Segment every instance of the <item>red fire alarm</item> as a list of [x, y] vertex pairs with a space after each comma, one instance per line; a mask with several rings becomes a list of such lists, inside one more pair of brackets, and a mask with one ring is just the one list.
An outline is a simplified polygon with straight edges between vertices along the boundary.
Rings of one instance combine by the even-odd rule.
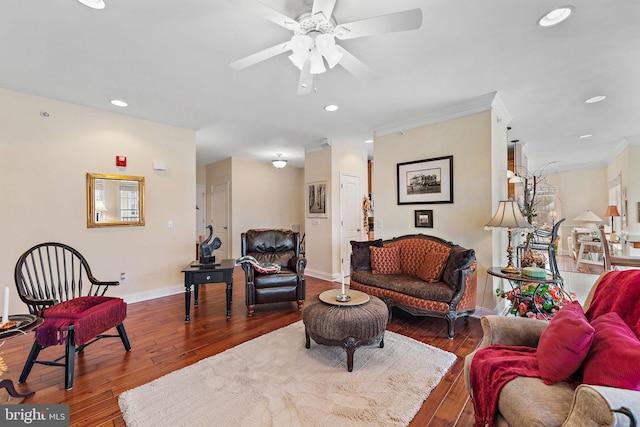
[[116, 166], [119, 167], [125, 167], [127, 166], [126, 161], [127, 163], [127, 159], [126, 156], [116, 156]]

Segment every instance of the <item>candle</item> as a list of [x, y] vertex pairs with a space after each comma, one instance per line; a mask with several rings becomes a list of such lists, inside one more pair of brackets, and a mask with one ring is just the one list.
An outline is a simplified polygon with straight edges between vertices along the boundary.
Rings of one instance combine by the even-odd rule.
[[342, 282], [341, 289], [341, 294], [344, 295], [345, 295], [345, 289], [344, 274], [342, 270], [341, 271]]
[[9, 287], [5, 287], [4, 298], [3, 311], [2, 318], [2, 322], [3, 324], [8, 322], [9, 301]]

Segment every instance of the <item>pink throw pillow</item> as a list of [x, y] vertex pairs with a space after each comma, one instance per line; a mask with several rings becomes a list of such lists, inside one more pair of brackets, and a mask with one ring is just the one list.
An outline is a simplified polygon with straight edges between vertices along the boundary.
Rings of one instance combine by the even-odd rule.
[[640, 341], [635, 334], [615, 311], [602, 315], [593, 320], [591, 324], [595, 329], [595, 336], [588, 355], [583, 366], [583, 382], [587, 384], [606, 386], [640, 391]]
[[429, 252], [425, 257], [416, 274], [418, 278], [427, 282], [432, 283], [439, 281], [446, 265], [447, 260], [449, 256], [449, 251], [445, 252]]
[[563, 306], [551, 320], [541, 335], [536, 352], [540, 374], [545, 384], [549, 385], [566, 380], [580, 368], [588, 353], [594, 337], [594, 329], [587, 320], [580, 304], [576, 300], [570, 304]]
[[400, 247], [396, 246], [388, 247], [376, 247], [370, 246], [372, 273], [375, 274], [401, 274], [400, 253]]

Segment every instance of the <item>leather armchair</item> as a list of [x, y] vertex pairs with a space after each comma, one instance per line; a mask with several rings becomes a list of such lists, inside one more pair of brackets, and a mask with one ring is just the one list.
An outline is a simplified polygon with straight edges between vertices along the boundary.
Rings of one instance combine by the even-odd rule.
[[263, 274], [256, 271], [250, 263], [243, 263], [242, 267], [245, 273], [246, 285], [246, 303], [249, 316], [253, 316], [256, 304], [292, 301], [297, 301], [298, 310], [302, 309], [306, 294], [306, 285], [304, 272], [307, 262], [306, 258], [300, 255], [300, 234], [291, 230], [275, 229], [253, 229], [241, 234], [241, 256], [253, 256], [258, 262], [278, 264], [281, 268], [280, 273], [268, 274]]

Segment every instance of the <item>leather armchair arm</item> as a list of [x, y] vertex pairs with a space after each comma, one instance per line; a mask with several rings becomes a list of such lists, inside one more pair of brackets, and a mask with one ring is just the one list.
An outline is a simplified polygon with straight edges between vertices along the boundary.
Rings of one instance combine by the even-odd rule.
[[[571, 409], [567, 418], [561, 426], [570, 427], [580, 427], [589, 425], [612, 426], [629, 426], [634, 424], [630, 422], [630, 417], [634, 417], [636, 424], [640, 416], [640, 391], [628, 390], [609, 387], [581, 384], [576, 390]], [[625, 411], [629, 415], [624, 415]]]
[[304, 271], [306, 267], [307, 263], [307, 259], [304, 257], [294, 257], [289, 260], [288, 267], [296, 271], [298, 277], [303, 277], [304, 275]]

